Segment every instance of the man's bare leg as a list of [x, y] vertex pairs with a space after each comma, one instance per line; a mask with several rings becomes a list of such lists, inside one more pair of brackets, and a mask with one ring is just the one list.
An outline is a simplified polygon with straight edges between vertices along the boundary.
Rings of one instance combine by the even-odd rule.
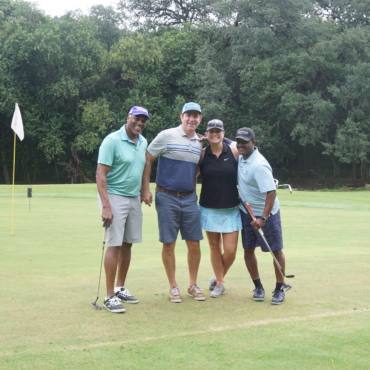
[[171, 289], [178, 286], [176, 281], [175, 274], [176, 269], [175, 254], [175, 248], [176, 242], [171, 242], [173, 243], [163, 243], [162, 255], [162, 259]]
[[129, 269], [131, 258], [131, 251], [132, 243], [127, 243], [123, 242], [123, 243], [119, 250], [118, 259], [118, 267], [117, 282], [116, 286], [124, 286], [127, 275]]
[[[282, 250], [278, 250], [273, 252], [281, 267], [285, 272], [285, 258], [284, 254]], [[284, 283], [284, 277], [274, 261], [273, 263], [274, 265], [276, 279], [277, 283]]]
[[104, 262], [106, 277], [107, 297], [114, 295], [114, 286], [117, 268], [118, 258], [120, 247], [108, 247], [106, 251]]
[[259, 279], [258, 263], [255, 254], [255, 250], [254, 248], [252, 249], [245, 249], [244, 252], [244, 257], [245, 263], [252, 280], [256, 280]]
[[186, 242], [188, 249], [188, 265], [190, 281], [189, 280], [189, 285], [192, 286], [196, 285], [198, 272], [200, 263], [201, 255], [200, 246], [200, 242], [198, 241], [192, 241], [186, 240]]

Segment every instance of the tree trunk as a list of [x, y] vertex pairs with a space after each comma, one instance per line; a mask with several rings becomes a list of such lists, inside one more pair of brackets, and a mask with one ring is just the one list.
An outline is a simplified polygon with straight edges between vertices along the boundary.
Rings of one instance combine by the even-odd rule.
[[10, 177], [9, 172], [6, 161], [6, 156], [5, 145], [3, 145], [2, 148], [1, 153], [2, 157], [2, 161], [3, 171], [5, 183], [9, 185], [11, 183], [10, 181]]
[[370, 176], [370, 169], [369, 162], [366, 157], [366, 159], [362, 161], [361, 162], [361, 166], [360, 175], [362, 180], [366, 183]]
[[329, 154], [329, 156], [333, 164], [333, 176], [334, 178], [339, 177], [340, 173], [340, 169], [339, 164], [336, 159], [336, 158], [333, 154]]
[[59, 183], [59, 177], [57, 164], [55, 161], [55, 167], [57, 182], [58, 185]]
[[356, 163], [354, 159], [352, 163], [353, 171], [353, 179], [356, 179]]

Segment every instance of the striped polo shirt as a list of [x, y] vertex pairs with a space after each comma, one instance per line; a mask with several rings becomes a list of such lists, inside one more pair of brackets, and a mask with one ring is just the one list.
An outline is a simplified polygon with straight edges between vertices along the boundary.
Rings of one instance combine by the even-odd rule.
[[196, 178], [196, 171], [202, 149], [202, 145], [199, 140], [196, 134], [191, 138], [185, 133], [180, 124], [180, 126], [162, 131], [156, 137], [147, 148], [148, 152], [155, 157], [159, 157], [156, 178], [156, 184], [164, 189], [177, 192], [186, 192], [194, 189]]

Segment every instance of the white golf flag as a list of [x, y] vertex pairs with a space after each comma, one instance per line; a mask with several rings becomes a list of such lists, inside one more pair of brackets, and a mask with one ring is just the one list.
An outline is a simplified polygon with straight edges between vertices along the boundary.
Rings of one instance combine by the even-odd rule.
[[13, 116], [11, 127], [13, 130], [17, 135], [21, 141], [24, 139], [24, 132], [22, 119], [21, 115], [20, 110], [17, 103], [15, 105], [15, 110]]

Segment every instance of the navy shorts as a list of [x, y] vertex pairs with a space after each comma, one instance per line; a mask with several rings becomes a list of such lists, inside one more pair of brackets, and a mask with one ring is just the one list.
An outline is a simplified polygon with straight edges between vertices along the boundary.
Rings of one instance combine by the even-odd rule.
[[[241, 215], [243, 229], [242, 230], [242, 243], [244, 249], [253, 249], [260, 246], [263, 252], [269, 252], [269, 250], [258, 231], [254, 229], [251, 225], [252, 220], [250, 216], [242, 211], [240, 211]], [[280, 215], [280, 210], [274, 215], [271, 214], [262, 230], [267, 241], [272, 251], [275, 251], [283, 249], [282, 231]], [[257, 216], [258, 219], [262, 217]]]
[[179, 196], [156, 190], [155, 205], [158, 217], [159, 237], [160, 242], [165, 243], [171, 243], [176, 241], [179, 230], [181, 234], [182, 240], [198, 241], [203, 239], [200, 220], [200, 213], [197, 201], [197, 196], [195, 192], [184, 196]]

